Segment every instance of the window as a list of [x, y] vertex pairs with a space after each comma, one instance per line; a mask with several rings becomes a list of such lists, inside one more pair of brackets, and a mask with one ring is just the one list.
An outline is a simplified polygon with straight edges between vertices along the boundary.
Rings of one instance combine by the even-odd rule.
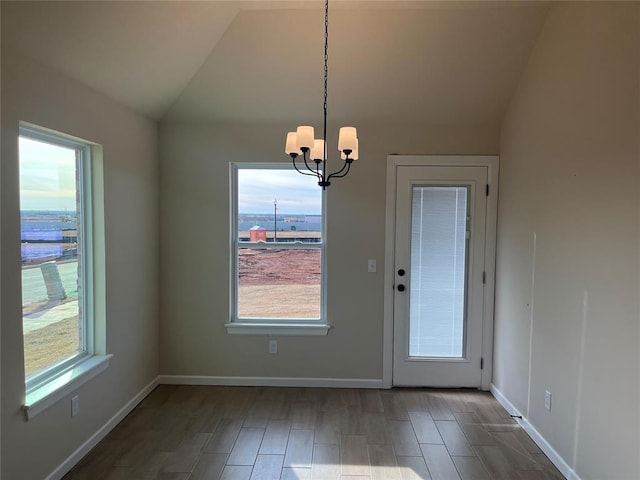
[[[25, 125], [20, 128], [19, 149], [20, 200], [24, 361], [27, 402], [26, 408], [50, 394], [52, 382], [56, 384], [54, 391], [77, 376], [86, 373], [87, 362], [95, 351], [94, 338], [95, 315], [94, 306], [94, 241], [91, 145], [47, 130]], [[77, 369], [83, 363], [86, 368]]]
[[231, 321], [227, 326], [229, 333], [300, 334], [326, 334], [324, 262], [324, 197], [315, 177], [301, 175], [289, 165], [231, 164], [232, 202], [231, 229], [232, 235], [231, 288], [232, 292]]

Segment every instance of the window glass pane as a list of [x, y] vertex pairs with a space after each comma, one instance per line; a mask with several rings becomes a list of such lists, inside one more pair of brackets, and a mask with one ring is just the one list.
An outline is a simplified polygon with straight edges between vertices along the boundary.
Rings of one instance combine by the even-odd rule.
[[468, 187], [417, 186], [413, 188], [412, 207], [411, 270], [409, 337], [409, 357], [464, 357], [465, 299], [467, 248], [467, 217]]
[[318, 187], [316, 177], [304, 176], [290, 169], [260, 169], [242, 168], [237, 171], [238, 199], [237, 237], [239, 241], [290, 243], [294, 242], [313, 243], [322, 242], [322, 190]]
[[83, 350], [80, 301], [78, 292], [80, 264], [78, 254], [81, 218], [78, 184], [78, 172], [75, 149], [51, 144], [21, 136], [19, 140], [22, 277], [23, 326], [26, 376], [31, 376], [70, 357]]
[[241, 248], [238, 252], [238, 317], [249, 318], [319, 319], [321, 314], [321, 252], [320, 248], [308, 249], [280, 249], [276, 248], [260, 249]]
[[[235, 199], [237, 212], [235, 237], [238, 242], [260, 243], [260, 248], [247, 248], [236, 242], [235, 254], [237, 263], [236, 278], [235, 318], [240, 319], [263, 320], [319, 320], [323, 314], [322, 300], [323, 210], [322, 189], [318, 187], [315, 177], [303, 176], [289, 166], [275, 165], [267, 168], [252, 166], [239, 166], [235, 168], [237, 190]], [[306, 248], [298, 248], [291, 244], [304, 244]]]

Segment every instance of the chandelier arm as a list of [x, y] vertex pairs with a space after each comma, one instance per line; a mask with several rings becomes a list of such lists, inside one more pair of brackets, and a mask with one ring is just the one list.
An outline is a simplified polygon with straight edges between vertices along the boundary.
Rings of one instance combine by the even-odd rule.
[[[349, 171], [351, 168], [351, 164], [349, 164], [349, 165], [344, 173], [340, 173], [336, 172], [337, 173], [332, 173], [327, 180], [331, 179], [332, 178], [339, 178], [346, 177], [349, 172]], [[343, 170], [344, 169], [340, 169], [340, 172]]]
[[303, 171], [300, 170], [294, 162], [294, 167], [297, 172], [303, 175], [311, 176], [316, 177], [318, 176], [314, 173], [311, 173]]
[[338, 171], [333, 173], [328, 176], [327, 180], [329, 180], [332, 178], [340, 178], [344, 177], [349, 173], [351, 164], [353, 162], [346, 162], [345, 160], [345, 165]]
[[308, 162], [306, 154], [302, 156], [303, 157], [306, 168], [311, 172], [311, 174], [320, 180], [322, 178], [320, 174], [318, 172], [314, 171], [312, 167], [308, 164]]
[[316, 176], [319, 180], [324, 180], [324, 169], [322, 175], [320, 172], [320, 162], [315, 162], [315, 171], [312, 169], [313, 170]]
[[329, 177], [331, 178], [342, 178], [347, 176], [350, 170], [350, 164], [344, 172], [345, 173], [339, 174], [334, 174]]
[[350, 162], [345, 161], [342, 167], [342, 168], [335, 172], [331, 173], [327, 179], [334, 178], [339, 178], [344, 175], [339, 175], [347, 169]]
[[301, 174], [304, 175], [317, 177], [317, 176], [312, 170], [311, 173], [305, 172], [300, 170], [295, 162], [296, 158], [294, 157], [292, 157], [292, 163], [296, 171]]

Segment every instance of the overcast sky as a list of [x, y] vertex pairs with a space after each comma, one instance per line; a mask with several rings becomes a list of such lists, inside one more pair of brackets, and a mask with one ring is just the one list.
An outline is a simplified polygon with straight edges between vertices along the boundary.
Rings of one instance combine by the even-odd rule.
[[[73, 149], [61, 147], [26, 138], [20, 137], [19, 141], [20, 169], [20, 192], [21, 210], [65, 210], [72, 211], [76, 209], [75, 172], [75, 153]], [[274, 208], [274, 200], [277, 200], [278, 214], [321, 214], [322, 189], [318, 185], [315, 177], [305, 176], [291, 169], [276, 170], [272, 169], [239, 169], [238, 174], [239, 202], [239, 213], [273, 214]]]
[[305, 176], [293, 170], [238, 169], [239, 213], [244, 214], [248, 213], [269, 214], [274, 213], [274, 199], [277, 199], [278, 214], [321, 214], [321, 201], [322, 189], [318, 186], [316, 177]]
[[19, 141], [20, 182], [20, 202], [21, 210], [60, 210], [75, 211], [76, 207], [75, 172], [75, 153], [73, 149], [61, 147], [21, 137]]

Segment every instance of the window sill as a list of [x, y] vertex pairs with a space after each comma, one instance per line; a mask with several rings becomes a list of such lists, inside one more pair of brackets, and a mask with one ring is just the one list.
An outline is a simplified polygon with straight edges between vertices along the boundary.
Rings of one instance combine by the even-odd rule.
[[235, 335], [261, 335], [294, 336], [326, 336], [331, 326], [327, 324], [309, 324], [299, 323], [295, 324], [289, 323], [258, 323], [238, 322], [226, 323], [225, 325], [228, 334]]
[[23, 408], [27, 422], [28, 421], [59, 401], [109, 367], [109, 360], [113, 357], [112, 353], [107, 355], [96, 355], [92, 356], [78, 364], [74, 367], [28, 393]]

